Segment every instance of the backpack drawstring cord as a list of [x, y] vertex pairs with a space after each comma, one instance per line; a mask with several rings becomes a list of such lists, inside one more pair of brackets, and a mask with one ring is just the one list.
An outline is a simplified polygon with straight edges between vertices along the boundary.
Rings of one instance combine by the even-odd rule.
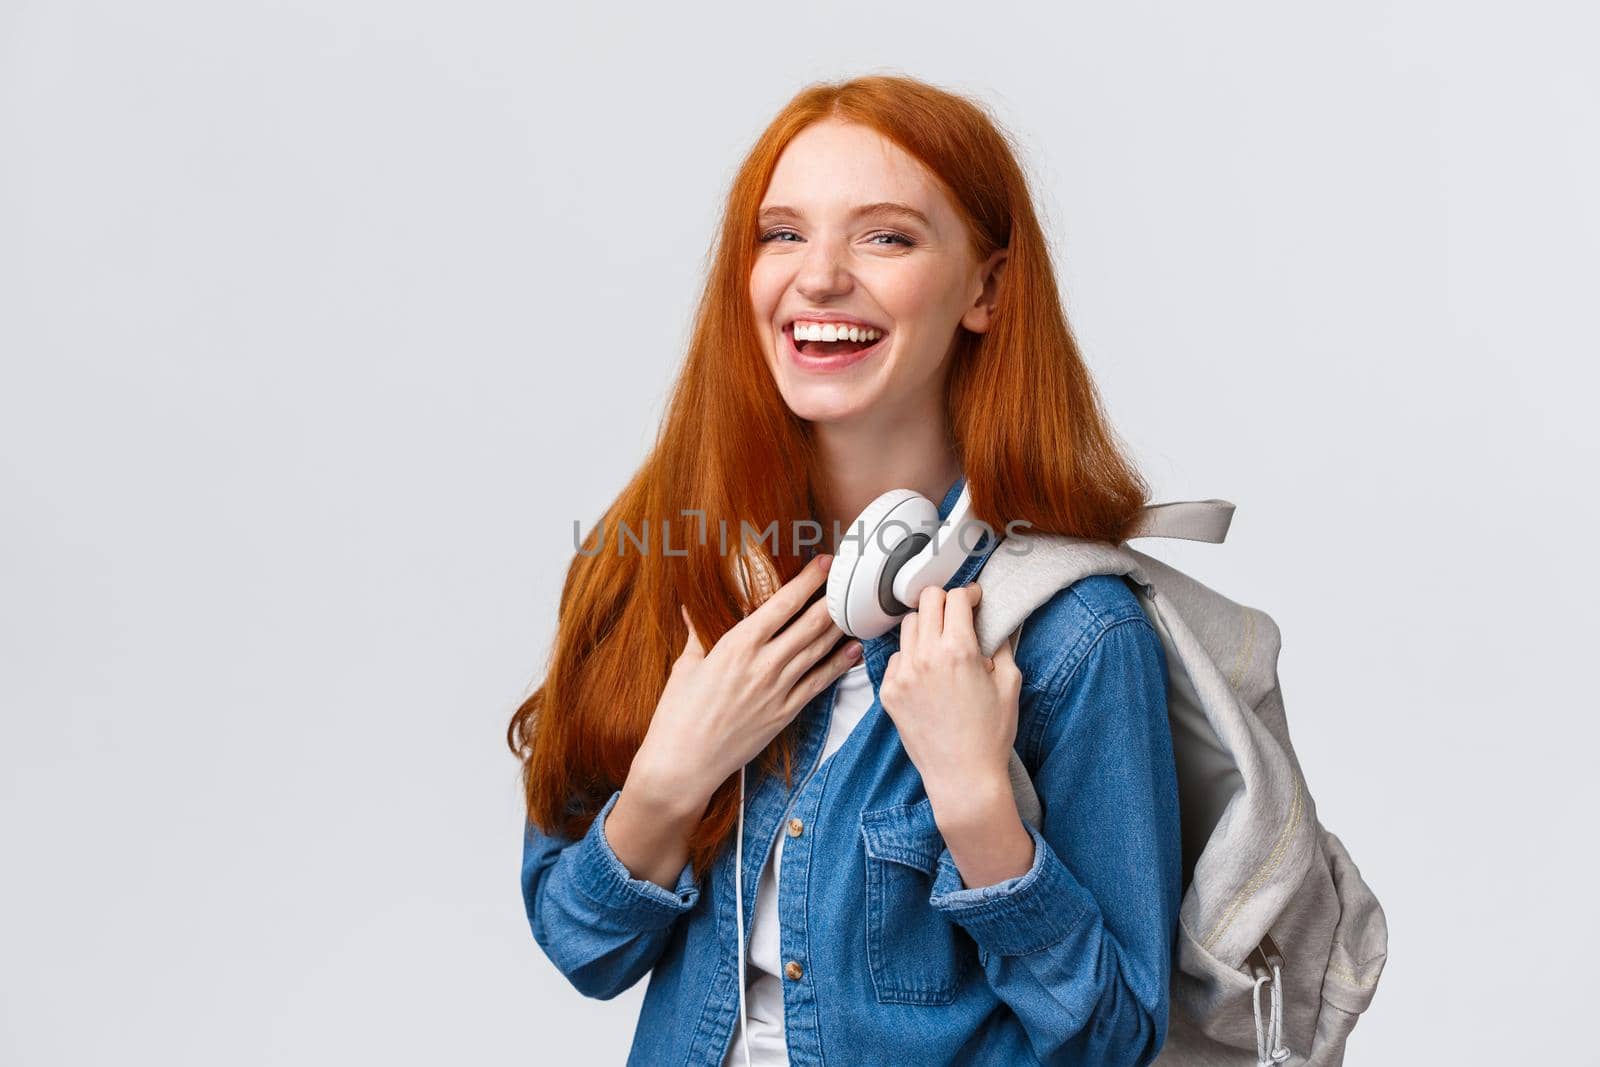
[[1275, 962], [1272, 968], [1273, 972], [1272, 993], [1272, 1012], [1274, 1025], [1270, 1037], [1273, 1062], [1278, 1063], [1286, 1061], [1291, 1054], [1290, 1050], [1282, 1044], [1283, 1024], [1283, 998], [1281, 992], [1281, 967]]
[[[1282, 1044], [1282, 1018], [1281, 967], [1274, 962], [1271, 976], [1261, 972], [1253, 982], [1252, 999], [1257, 1041], [1257, 1067], [1272, 1067], [1287, 1060], [1291, 1054], [1290, 1050]], [[1260, 1002], [1260, 990], [1262, 985], [1270, 981], [1272, 987], [1269, 1017], [1264, 1027]]]

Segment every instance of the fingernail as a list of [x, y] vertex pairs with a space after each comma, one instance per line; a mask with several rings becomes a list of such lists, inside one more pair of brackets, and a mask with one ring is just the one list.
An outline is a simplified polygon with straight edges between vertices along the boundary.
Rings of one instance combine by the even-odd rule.
[[863, 647], [860, 642], [856, 641], [847, 646], [846, 655], [848, 659], [855, 659], [860, 658], [863, 652]]
[[826, 573], [831, 565], [833, 557], [829, 554], [824, 554], [818, 557], [819, 562], [818, 565], [819, 570]]

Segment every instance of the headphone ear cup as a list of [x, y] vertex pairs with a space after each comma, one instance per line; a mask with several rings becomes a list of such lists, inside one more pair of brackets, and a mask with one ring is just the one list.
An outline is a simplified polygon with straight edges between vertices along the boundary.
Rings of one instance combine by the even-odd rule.
[[858, 636], [848, 625], [847, 610], [850, 590], [865, 585], [876, 591], [880, 577], [878, 570], [885, 555], [881, 552], [871, 551], [876, 544], [878, 528], [890, 514], [908, 501], [924, 499], [915, 490], [897, 489], [882, 494], [874, 500], [843, 533], [829, 571], [827, 586], [828, 609], [834, 622], [849, 636]]

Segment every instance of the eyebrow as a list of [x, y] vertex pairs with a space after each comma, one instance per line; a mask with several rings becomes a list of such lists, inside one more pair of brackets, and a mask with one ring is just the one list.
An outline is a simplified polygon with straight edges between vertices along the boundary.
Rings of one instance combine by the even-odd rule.
[[[931, 221], [920, 211], [904, 203], [884, 201], [859, 206], [851, 212], [851, 217], [855, 218], [868, 215], [887, 216], [896, 216], [910, 219], [932, 230]], [[761, 210], [759, 217], [762, 221], [767, 222], [782, 220], [799, 221], [803, 216], [797, 209], [784, 205], [772, 205]]]

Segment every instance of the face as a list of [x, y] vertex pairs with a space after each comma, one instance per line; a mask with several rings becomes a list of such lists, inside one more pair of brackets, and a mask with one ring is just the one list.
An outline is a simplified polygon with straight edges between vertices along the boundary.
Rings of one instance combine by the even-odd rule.
[[[959, 327], [982, 333], [990, 326], [995, 282], [1004, 249], [981, 264], [971, 252], [967, 231], [947, 193], [916, 159], [874, 131], [858, 124], [826, 119], [798, 133], [781, 155], [761, 205], [758, 250], [750, 281], [751, 298], [769, 368], [786, 403], [798, 417], [815, 422], [860, 422], [940, 409], [948, 364]], [[877, 330], [879, 337], [840, 338], [839, 327]], [[836, 340], [811, 340], [818, 333]]]

